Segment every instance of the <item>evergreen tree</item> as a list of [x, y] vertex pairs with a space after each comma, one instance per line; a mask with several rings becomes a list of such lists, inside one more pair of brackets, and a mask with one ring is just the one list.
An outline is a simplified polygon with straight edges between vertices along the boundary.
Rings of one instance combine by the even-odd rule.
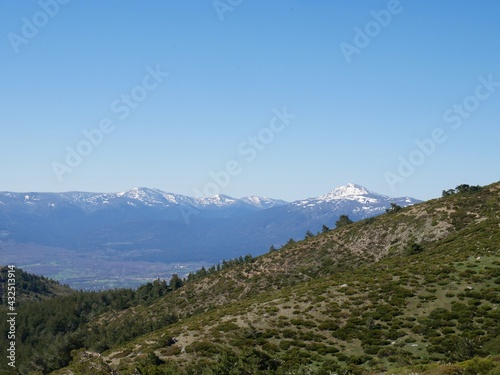
[[206, 276], [207, 272], [204, 266], [203, 265], [199, 271], [198, 271], [201, 277], [202, 277]]
[[460, 184], [462, 185], [458, 185], [455, 190], [457, 194], [458, 193], [471, 193], [479, 191], [482, 188], [479, 186], [471, 186], [467, 184]]
[[422, 246], [416, 243], [412, 243], [408, 246], [407, 251], [408, 255], [413, 255], [421, 253], [424, 250]]
[[450, 189], [448, 190], [443, 190], [442, 193], [442, 197], [445, 197], [450, 195], [455, 194], [455, 190], [454, 189]]
[[182, 280], [177, 274], [173, 274], [170, 280], [170, 281], [169, 285], [172, 290], [176, 290], [182, 286], [183, 285], [183, 281]]
[[336, 222], [336, 227], [338, 228], [347, 225], [351, 224], [354, 222], [347, 216], [349, 215], [341, 215], [339, 219]]
[[399, 212], [402, 208], [402, 207], [395, 203], [391, 203], [391, 207], [387, 209], [386, 208], [386, 213], [388, 213], [390, 214]]

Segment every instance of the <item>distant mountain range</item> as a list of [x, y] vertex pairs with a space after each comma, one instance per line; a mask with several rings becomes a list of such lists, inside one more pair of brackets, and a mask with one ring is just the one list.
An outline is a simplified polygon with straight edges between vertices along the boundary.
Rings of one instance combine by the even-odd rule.
[[319, 197], [291, 202], [254, 196], [238, 199], [224, 195], [202, 198], [197, 198], [164, 192], [158, 189], [138, 188], [119, 193], [95, 193], [79, 192], [57, 193], [22, 193], [0, 192], [0, 244], [10, 242], [55, 247], [78, 251], [83, 254], [87, 251], [103, 250], [133, 252], [135, 260], [167, 262], [200, 261], [215, 262], [248, 253], [255, 255], [265, 252], [271, 245], [280, 246], [290, 238], [301, 239], [308, 230], [315, 232], [321, 230], [323, 224], [333, 228], [340, 215], [347, 214], [354, 221], [381, 214], [392, 202], [404, 207], [421, 201], [409, 197], [393, 198], [372, 192], [359, 185], [348, 184]]

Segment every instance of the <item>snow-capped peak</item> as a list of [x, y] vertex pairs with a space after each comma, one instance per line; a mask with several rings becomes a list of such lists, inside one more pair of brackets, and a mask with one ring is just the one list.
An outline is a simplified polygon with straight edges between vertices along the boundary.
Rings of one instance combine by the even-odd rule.
[[410, 204], [418, 203], [420, 201], [410, 198], [394, 198], [379, 194], [369, 190], [360, 185], [351, 183], [334, 189], [325, 195], [315, 198], [293, 202], [292, 204], [297, 207], [306, 208], [310, 210], [320, 210], [325, 208], [337, 210], [340, 208], [346, 212], [350, 212], [354, 215], [360, 215], [357, 217], [367, 217], [385, 212], [386, 208], [390, 207], [390, 203], [394, 202], [404, 207]]
[[347, 185], [339, 187], [331, 191], [327, 196], [332, 199], [345, 199], [351, 197], [355, 197], [359, 196], [368, 195], [371, 193], [365, 188], [363, 186], [351, 183], [348, 183]]
[[328, 202], [351, 201], [355, 201], [364, 204], [370, 204], [375, 203], [382, 199], [389, 198], [372, 192], [360, 185], [350, 183], [348, 184], [334, 189], [330, 192], [317, 198], [313, 198], [303, 201], [299, 201], [296, 205], [303, 206], [307, 206], [311, 207], [321, 203]]

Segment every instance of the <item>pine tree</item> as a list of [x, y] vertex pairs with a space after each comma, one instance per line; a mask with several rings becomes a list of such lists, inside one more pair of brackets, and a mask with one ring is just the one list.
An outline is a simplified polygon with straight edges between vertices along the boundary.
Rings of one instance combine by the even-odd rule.
[[349, 215], [341, 215], [337, 221], [336, 222], [336, 227], [338, 228], [342, 226], [348, 225], [353, 223], [353, 221], [347, 216]]
[[386, 208], [386, 213], [393, 214], [391, 213], [396, 213], [402, 209], [402, 207], [395, 203], [391, 203], [391, 207], [387, 209]]
[[182, 280], [177, 274], [173, 274], [170, 280], [170, 281], [169, 285], [172, 290], [176, 290], [182, 286], [183, 285], [183, 281]]

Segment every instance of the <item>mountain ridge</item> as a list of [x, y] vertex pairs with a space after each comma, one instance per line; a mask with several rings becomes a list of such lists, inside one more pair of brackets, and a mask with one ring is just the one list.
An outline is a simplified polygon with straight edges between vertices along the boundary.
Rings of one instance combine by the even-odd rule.
[[[277, 205], [283, 205], [313, 199], [354, 199], [359, 196], [374, 195], [390, 199], [390, 197], [373, 192], [360, 185], [352, 183], [347, 184], [333, 189], [328, 193], [315, 198], [299, 199], [292, 202], [265, 196], [257, 196], [253, 195], [236, 198], [228, 195], [222, 194], [204, 197], [196, 197], [164, 191], [156, 188], [140, 187], [136, 187], [124, 192], [92, 192], [80, 191], [54, 192], [22, 192], [0, 191], [0, 198], [2, 195], [10, 198], [13, 196], [23, 199], [25, 203], [32, 204], [41, 198], [38, 197], [61, 197], [76, 203], [81, 201], [94, 203], [95, 200], [101, 199], [101, 203], [107, 202], [111, 199], [123, 198], [127, 198], [150, 203], [150, 202], [157, 203], [167, 202], [177, 204], [185, 203], [202, 207], [212, 202], [216, 202], [223, 205], [225, 203], [230, 205], [240, 201], [253, 205], [262, 206], [257, 202], [266, 201], [266, 208]], [[405, 198], [414, 200], [416, 198], [404, 197]], [[397, 199], [401, 197], [395, 197], [391, 199]], [[1, 200], [0, 204], [5, 205]]]
[[[237, 199], [225, 195], [203, 198], [196, 198], [164, 192], [158, 189], [136, 188], [121, 193], [91, 193], [79, 192], [57, 193], [0, 193], [0, 243], [0, 247], [7, 250], [8, 243], [28, 244], [33, 247], [35, 253], [47, 247], [61, 249], [57, 251], [67, 259], [68, 253], [80, 257], [90, 258], [102, 269], [99, 274], [105, 275], [108, 259], [118, 259], [125, 262], [169, 263], [185, 263], [200, 262], [213, 263], [247, 254], [258, 255], [264, 253], [271, 246], [280, 247], [290, 239], [299, 240], [308, 232], [321, 232], [323, 224], [332, 228], [341, 215], [347, 215], [354, 221], [381, 214], [393, 203], [403, 207], [420, 201], [408, 197], [392, 198], [372, 192], [358, 185], [348, 184], [320, 197], [290, 203], [274, 199], [253, 196]], [[63, 265], [54, 267], [58, 260], [41, 254], [20, 265], [30, 267], [27, 271], [40, 273], [57, 278], [63, 282], [75, 286], [70, 278], [58, 276], [75, 273], [75, 269], [68, 270]], [[93, 281], [77, 270], [74, 278], [93, 285]], [[78, 283], [78, 287], [88, 287]]]

